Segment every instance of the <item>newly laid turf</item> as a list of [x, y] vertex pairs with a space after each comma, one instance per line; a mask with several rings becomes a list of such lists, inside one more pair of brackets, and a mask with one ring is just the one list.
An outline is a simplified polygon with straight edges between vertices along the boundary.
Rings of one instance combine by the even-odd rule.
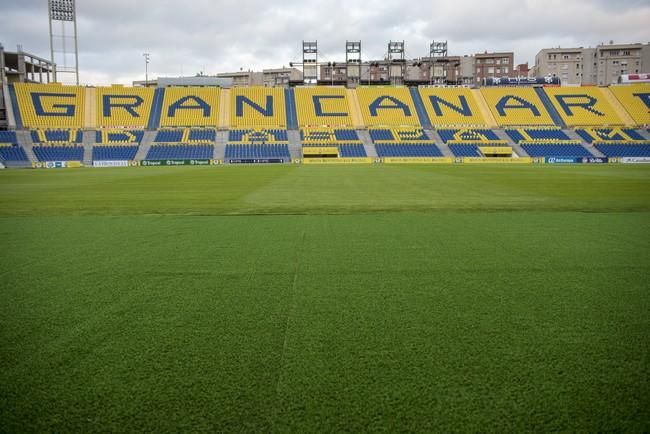
[[189, 431], [307, 432], [416, 431], [649, 431], [650, 420], [650, 167], [633, 166], [585, 167], [432, 166], [156, 168], [0, 172], [0, 432]]

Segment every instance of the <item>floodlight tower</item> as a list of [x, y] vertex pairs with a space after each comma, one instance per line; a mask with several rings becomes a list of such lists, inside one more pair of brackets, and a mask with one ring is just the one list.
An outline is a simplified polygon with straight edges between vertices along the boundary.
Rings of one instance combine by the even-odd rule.
[[431, 61], [430, 82], [433, 83], [434, 77], [436, 82], [438, 82], [438, 78], [441, 78], [442, 82], [446, 84], [448, 77], [448, 69], [449, 59], [447, 58], [448, 54], [448, 45], [447, 41], [442, 42], [433, 40], [430, 46], [430, 54], [429, 56]]
[[361, 41], [346, 41], [346, 77], [349, 84], [359, 84], [361, 76]]
[[303, 68], [303, 80], [304, 84], [316, 84], [318, 79], [318, 54], [317, 41], [304, 41], [302, 42], [303, 48], [303, 60], [302, 64]]
[[78, 52], [77, 33], [76, 6], [76, 0], [48, 0], [49, 28], [51, 60], [54, 65], [54, 80], [58, 81], [58, 74], [74, 74], [75, 78], [75, 84], [79, 84]]
[[389, 41], [387, 55], [388, 53], [389, 73], [389, 81], [394, 85], [403, 83], [405, 72], [405, 45], [404, 41]]

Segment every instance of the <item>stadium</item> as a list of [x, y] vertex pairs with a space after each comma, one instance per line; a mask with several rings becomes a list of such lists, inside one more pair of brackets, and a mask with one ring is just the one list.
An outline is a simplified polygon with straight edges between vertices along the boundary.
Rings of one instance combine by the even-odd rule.
[[[650, 428], [650, 85], [647, 74], [616, 75], [617, 84], [569, 85], [557, 77], [491, 78], [476, 84], [408, 81], [404, 62], [389, 63], [387, 75], [397, 70], [400, 80], [350, 83], [321, 75], [307, 56], [313, 47], [303, 41], [302, 79], [280, 86], [240, 85], [224, 79], [148, 80], [142, 85], [84, 85], [28, 79], [10, 65], [23, 54], [3, 56], [2, 108], [5, 125], [0, 132], [0, 233], [3, 246], [0, 291], [0, 432], [190, 431], [247, 432], [463, 432], [586, 431], [647, 432]], [[35, 58], [31, 73], [50, 74], [57, 65]]]

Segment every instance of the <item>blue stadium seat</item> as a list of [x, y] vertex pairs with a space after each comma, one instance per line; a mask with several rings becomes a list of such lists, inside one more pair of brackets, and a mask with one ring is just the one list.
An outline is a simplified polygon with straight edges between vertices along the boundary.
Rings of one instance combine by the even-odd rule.
[[124, 145], [110, 146], [112, 145], [99, 145], [93, 147], [92, 158], [94, 161], [109, 160], [134, 160], [138, 149], [137, 145], [130, 146]]
[[15, 144], [9, 144], [4, 146], [0, 145], [0, 159], [7, 161], [28, 161], [28, 158], [22, 146]]
[[457, 157], [481, 157], [483, 156], [480, 151], [477, 145], [469, 143], [467, 144], [450, 144], [449, 147], [453, 154]]
[[289, 161], [291, 157], [287, 144], [227, 144], [225, 152], [225, 160], [238, 160], [243, 159], [247, 160], [252, 159], [282, 159], [285, 161]]
[[206, 144], [176, 144], [172, 145], [162, 144], [153, 144], [147, 154], [146, 159], [156, 160], [169, 159], [213, 159], [214, 146]]
[[34, 146], [33, 149], [34, 153], [39, 161], [43, 162], [54, 161], [83, 161], [84, 148], [81, 146]]
[[577, 144], [560, 144], [538, 143], [526, 143], [521, 145], [524, 150], [532, 157], [594, 157], [584, 146]]
[[361, 144], [356, 144], [338, 144], [339, 153], [339, 157], [352, 158], [356, 158], [367, 157], [367, 155], [364, 146]]
[[641, 144], [630, 143], [622, 144], [618, 143], [600, 143], [593, 146], [607, 157], [650, 157], [650, 143], [639, 143]]
[[375, 146], [379, 157], [442, 157], [443, 155], [439, 148], [435, 144], [427, 143], [413, 143], [395, 142], [393, 143], [386, 143], [376, 144]]
[[487, 129], [439, 129], [437, 131], [444, 143], [451, 141], [460, 141], [489, 143], [493, 141], [497, 143], [501, 141], [494, 131]]

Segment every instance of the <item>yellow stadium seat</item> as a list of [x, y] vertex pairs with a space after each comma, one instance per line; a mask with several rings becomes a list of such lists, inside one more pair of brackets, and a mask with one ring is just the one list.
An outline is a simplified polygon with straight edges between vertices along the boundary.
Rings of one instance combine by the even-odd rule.
[[303, 143], [308, 144], [326, 144], [330, 143], [334, 144], [357, 143], [362, 143], [358, 136], [356, 130], [347, 128], [341, 129], [337, 128], [319, 127], [301, 128], [301, 138]]
[[428, 116], [433, 126], [454, 126], [485, 125], [486, 121], [483, 117], [471, 91], [469, 88], [420, 88], [419, 91]]
[[14, 85], [22, 123], [25, 128], [83, 128], [85, 92], [84, 88], [76, 86], [65, 86], [58, 84], [39, 84], [18, 83]]
[[97, 127], [134, 127], [143, 128], [147, 126], [151, 112], [154, 92], [154, 88], [130, 87], [113, 86], [109, 87], [97, 87], [96, 102]]
[[411, 96], [408, 88], [404, 87], [360, 87], [356, 89], [357, 96], [364, 121], [366, 126], [420, 126], [419, 119]]
[[170, 87], [165, 89], [160, 120], [160, 127], [207, 126], [217, 127], [220, 95], [220, 88], [180, 87]]
[[487, 103], [496, 121], [499, 126], [554, 125], [554, 123], [551, 117], [547, 111], [542, 101], [533, 88], [527, 87], [482, 87], [480, 91]]
[[637, 84], [633, 85], [612, 86], [609, 88], [624, 108], [629, 114], [637, 125], [650, 125], [650, 84]]
[[231, 108], [230, 112], [231, 120], [231, 127], [267, 127], [286, 128], [287, 124], [286, 117], [286, 111], [284, 89], [280, 88], [260, 87], [239, 87], [231, 90]]
[[552, 87], [544, 89], [552, 103], [567, 126], [593, 126], [622, 125], [623, 121], [618, 116], [613, 108], [599, 89], [595, 87]]
[[315, 126], [319, 125], [330, 126], [352, 126], [353, 124], [347, 91], [344, 87], [329, 87], [323, 86], [321, 87], [299, 87], [295, 89], [298, 123], [301, 126]]

